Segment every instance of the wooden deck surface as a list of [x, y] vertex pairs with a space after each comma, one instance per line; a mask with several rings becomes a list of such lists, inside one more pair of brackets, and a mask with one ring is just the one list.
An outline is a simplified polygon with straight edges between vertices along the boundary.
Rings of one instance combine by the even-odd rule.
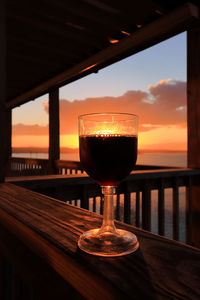
[[[57, 279], [53, 282], [60, 282], [63, 294], [68, 289], [71, 294], [75, 293], [73, 299], [82, 297], [90, 299], [200, 299], [200, 250], [150, 233], [116, 221], [118, 227], [134, 232], [138, 237], [141, 247], [134, 253], [123, 257], [113, 258], [104, 258], [88, 255], [80, 251], [77, 247], [77, 241], [79, 236], [83, 231], [100, 226], [102, 218], [98, 215], [51, 198], [14, 185], [9, 183], [1, 183], [0, 188], [0, 230], [1, 236], [0, 251], [20, 268], [18, 248], [14, 248], [22, 244], [38, 258], [34, 268], [32, 260], [24, 255], [25, 264], [33, 268], [31, 281], [36, 280], [34, 274], [41, 273], [43, 269], [42, 264], [46, 264], [50, 270], [45, 282], [51, 291], [51, 271]], [[13, 243], [13, 251], [6, 252], [6, 243], [10, 248]], [[19, 261], [15, 261], [15, 251]], [[10, 234], [16, 241], [9, 239]], [[67, 282], [65, 288], [62, 281]]]

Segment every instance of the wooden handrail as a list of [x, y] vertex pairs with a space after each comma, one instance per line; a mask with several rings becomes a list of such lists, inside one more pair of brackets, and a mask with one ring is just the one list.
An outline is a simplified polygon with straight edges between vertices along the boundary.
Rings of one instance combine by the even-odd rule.
[[[6, 259], [13, 271], [6, 274], [2, 268], [2, 276], [7, 276], [8, 283], [12, 280], [12, 286], [18, 278], [24, 278], [24, 290], [30, 290], [26, 300], [33, 299], [34, 294], [38, 300], [44, 298], [52, 299], [79, 299], [83, 298], [91, 300], [96, 299], [131, 299], [133, 295], [137, 299], [150, 299], [173, 298], [196, 299], [200, 298], [200, 289], [199, 285], [200, 275], [200, 250], [150, 233], [116, 221], [118, 227], [134, 232], [138, 238], [141, 246], [134, 254], [118, 258], [101, 258], [85, 254], [78, 249], [77, 244], [78, 238], [83, 231], [100, 226], [103, 218], [97, 214], [75, 207], [45, 196], [8, 183], [0, 184], [0, 236], [5, 243], [0, 243], [0, 258]], [[8, 289], [8, 285], [4, 285], [3, 290]], [[16, 274], [15, 278], [11, 277], [12, 273]]]
[[7, 172], [7, 176], [18, 176], [42, 175], [49, 174], [51, 170], [51, 168], [49, 160], [43, 159], [26, 158], [18, 157], [12, 157], [9, 161], [9, 167]]
[[[165, 189], [172, 189], [172, 215], [172, 235], [175, 240], [180, 240], [179, 199], [179, 187], [186, 187], [185, 197], [187, 197], [186, 206], [186, 219], [184, 232], [186, 236], [185, 238], [181, 234], [181, 241], [185, 241], [188, 243], [192, 243], [191, 237], [192, 225], [191, 217], [193, 213], [192, 210], [192, 196], [191, 189], [193, 185], [199, 185], [200, 180], [199, 169], [177, 168], [167, 168], [163, 166], [159, 167], [155, 166], [145, 166], [137, 165], [135, 170], [126, 180], [122, 182], [117, 191], [118, 195], [116, 201], [116, 211], [115, 218], [131, 224], [135, 225], [147, 230], [152, 230], [151, 217], [151, 207], [153, 199], [151, 195], [151, 191], [158, 190], [158, 227], [157, 232], [162, 235], [165, 235], [166, 221], [165, 212]], [[101, 192], [98, 185], [86, 176], [80, 178], [79, 176], [83, 176], [83, 170], [79, 161], [65, 161], [59, 160], [55, 162], [55, 166], [58, 170], [58, 174], [63, 174], [53, 177], [43, 178], [42, 182], [40, 177], [32, 179], [28, 182], [27, 179], [19, 178], [17, 183], [36, 191], [55, 197], [63, 201], [67, 201], [74, 204], [93, 211], [103, 213], [103, 202]], [[19, 176], [35, 176], [49, 174], [49, 161], [44, 159], [16, 158], [11, 158], [12, 175]], [[101, 201], [97, 204], [96, 197], [101, 197]], [[135, 200], [134, 208], [131, 206]]]
[[[7, 176], [25, 176], [53, 174], [69, 175], [74, 174], [80, 174], [84, 173], [84, 171], [81, 165], [80, 161], [72, 161], [60, 160], [56, 160], [53, 162], [47, 159], [28, 158], [20, 157], [12, 157], [9, 162], [9, 166], [7, 172]], [[135, 170], [152, 170], [165, 169], [168, 167], [164, 166], [158, 166], [140, 165], [136, 165]]]
[[[192, 211], [191, 207], [192, 199], [190, 190], [193, 185], [200, 185], [200, 169], [185, 169], [167, 169], [139, 171], [135, 171], [130, 175], [118, 186], [117, 190], [115, 214], [115, 218], [140, 227], [147, 230], [151, 230], [151, 208], [153, 199], [151, 194], [153, 190], [158, 190], [158, 207], [157, 212], [158, 224], [158, 228], [157, 232], [162, 235], [165, 235], [165, 227], [166, 223], [165, 212], [165, 190], [170, 188], [173, 192], [173, 205], [172, 210], [173, 216], [172, 220], [173, 238], [178, 240], [180, 238], [179, 229], [180, 222], [179, 217], [179, 188], [184, 186], [187, 190], [187, 195], [191, 195], [187, 199], [186, 219], [187, 229], [185, 227], [185, 233], [188, 237], [183, 239], [189, 243], [191, 242], [191, 230], [192, 226], [191, 217]], [[63, 201], [89, 209], [93, 211], [102, 213], [103, 209], [103, 204], [101, 192], [99, 185], [92, 179], [85, 175], [70, 175], [57, 175], [55, 176], [36, 176], [31, 178], [23, 177], [10, 179], [13, 183], [47, 195], [52, 196]]]

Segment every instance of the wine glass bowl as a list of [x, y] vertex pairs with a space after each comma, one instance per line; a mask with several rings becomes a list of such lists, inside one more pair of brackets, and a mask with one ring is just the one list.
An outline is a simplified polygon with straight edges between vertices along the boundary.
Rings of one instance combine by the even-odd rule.
[[104, 208], [103, 223], [101, 228], [89, 230], [81, 235], [78, 242], [79, 248], [90, 254], [102, 256], [119, 256], [133, 252], [137, 249], [139, 245], [136, 236], [132, 233], [115, 228], [113, 217], [113, 195], [115, 194], [117, 185], [130, 174], [134, 167], [137, 159], [137, 143], [138, 121], [138, 117], [132, 114], [118, 113], [101, 113], [99, 114], [90, 114], [79, 116], [79, 143], [80, 159], [82, 166], [88, 175], [98, 182], [101, 187], [102, 193], [104, 196]]

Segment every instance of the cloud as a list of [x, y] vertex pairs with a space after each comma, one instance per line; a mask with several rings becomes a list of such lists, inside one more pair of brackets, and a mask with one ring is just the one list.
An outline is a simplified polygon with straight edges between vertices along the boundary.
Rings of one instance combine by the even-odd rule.
[[[169, 80], [163, 80], [154, 86], [150, 87], [148, 92], [131, 90], [118, 97], [108, 97], [90, 98], [83, 100], [76, 100], [72, 102], [65, 100], [60, 100], [61, 133], [72, 134], [77, 132], [77, 121], [78, 115], [87, 113], [98, 112], [125, 112], [137, 114], [139, 117], [140, 131], [148, 131], [156, 127], [168, 125], [174, 125], [183, 126], [186, 122], [186, 113], [185, 109], [179, 109], [186, 106], [186, 83], [180, 81], [168, 79]], [[144, 125], [148, 123], [148, 126]]]
[[12, 128], [12, 134], [14, 135], [29, 136], [27, 135], [36, 136], [44, 136], [48, 135], [48, 126], [42, 126], [37, 124], [31, 125], [29, 125], [20, 123], [15, 125]]
[[154, 86], [149, 86], [149, 91], [151, 94], [155, 99], [155, 103], [159, 105], [160, 106], [172, 109], [177, 109], [178, 107], [186, 105], [186, 83], [184, 82], [179, 81], [170, 79], [166, 80], [162, 80]]
[[[76, 134], [78, 130], [78, 115], [89, 113], [102, 112], [126, 112], [136, 114], [139, 116], [139, 130], [142, 132], [168, 125], [174, 125], [182, 127], [186, 127], [186, 83], [178, 80], [167, 79], [159, 81], [155, 86], [150, 85], [147, 92], [138, 90], [130, 90], [125, 92], [124, 94], [117, 97], [100, 97], [88, 98], [84, 100], [74, 100], [73, 102], [63, 99], [60, 100], [60, 134]], [[38, 125], [27, 125], [19, 124], [13, 126], [13, 134], [24, 134], [24, 132], [29, 134], [42, 135], [48, 133], [48, 126], [42, 127]], [[48, 102], [44, 102], [43, 107], [46, 113], [48, 113]]]

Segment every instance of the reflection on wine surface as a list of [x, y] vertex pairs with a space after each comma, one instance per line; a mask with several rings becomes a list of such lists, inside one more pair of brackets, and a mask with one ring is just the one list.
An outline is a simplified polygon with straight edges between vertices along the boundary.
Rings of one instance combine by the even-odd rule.
[[102, 256], [121, 256], [136, 251], [139, 245], [136, 237], [133, 233], [122, 230], [115, 227], [113, 217], [113, 196], [116, 190], [116, 186], [126, 177], [130, 174], [135, 165], [137, 157], [137, 136], [138, 120], [137, 116], [131, 114], [109, 113], [104, 113], [100, 114], [93, 114], [83, 115], [79, 117], [79, 138], [80, 160], [83, 167], [87, 174], [97, 181], [100, 185], [104, 199], [104, 208], [103, 223], [101, 228], [89, 230], [81, 235], [78, 242], [79, 248], [90, 254]]

